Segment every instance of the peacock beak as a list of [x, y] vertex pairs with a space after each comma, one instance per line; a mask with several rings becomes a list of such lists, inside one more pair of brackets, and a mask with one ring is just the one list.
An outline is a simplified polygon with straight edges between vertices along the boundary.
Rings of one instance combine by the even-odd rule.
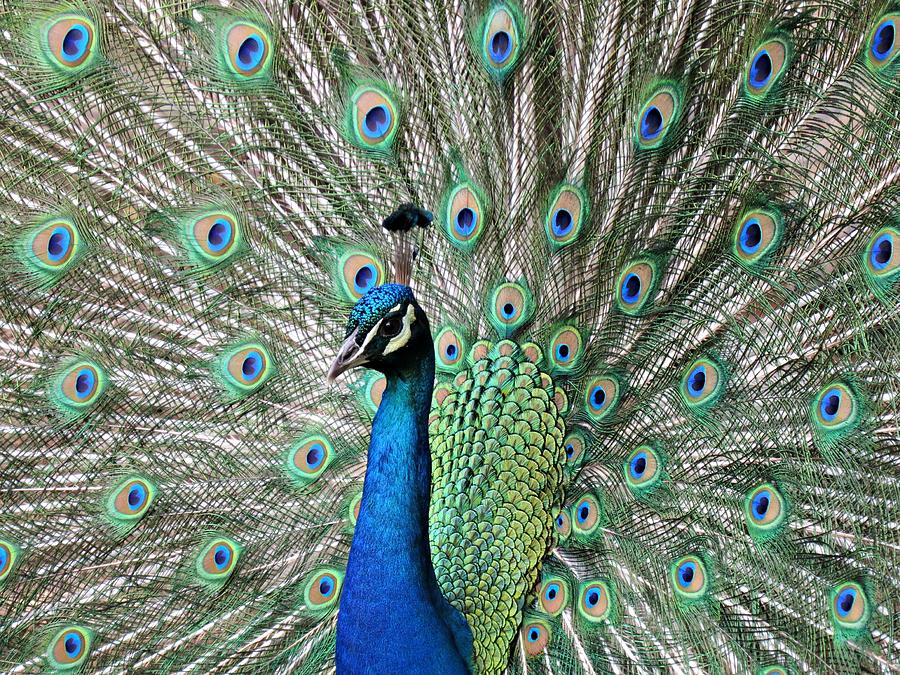
[[363, 353], [364, 347], [359, 346], [356, 342], [358, 328], [354, 330], [346, 339], [328, 371], [326, 379], [329, 384], [333, 383], [337, 376], [349, 369], [353, 367], [365, 364], [368, 360]]

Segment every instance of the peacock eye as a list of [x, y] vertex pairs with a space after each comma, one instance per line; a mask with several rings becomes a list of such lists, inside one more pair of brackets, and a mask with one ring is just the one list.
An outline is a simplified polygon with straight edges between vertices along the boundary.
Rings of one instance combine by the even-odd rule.
[[389, 318], [383, 321], [379, 330], [379, 334], [384, 337], [391, 338], [397, 336], [401, 331], [403, 327], [403, 323], [401, 318], [398, 316]]

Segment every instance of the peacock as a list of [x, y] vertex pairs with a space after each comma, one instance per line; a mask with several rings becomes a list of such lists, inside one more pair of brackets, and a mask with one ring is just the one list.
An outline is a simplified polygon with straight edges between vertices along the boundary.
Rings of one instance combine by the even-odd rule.
[[92, 673], [761, 673], [900, 673], [900, 7], [895, 0], [349, 0], [0, 0], [0, 671]]

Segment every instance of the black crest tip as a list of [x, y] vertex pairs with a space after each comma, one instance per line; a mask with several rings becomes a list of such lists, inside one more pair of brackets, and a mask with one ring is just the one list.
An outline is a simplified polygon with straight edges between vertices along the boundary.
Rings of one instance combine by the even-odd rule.
[[417, 226], [424, 228], [428, 227], [433, 220], [433, 216], [431, 212], [420, 208], [411, 203], [404, 203], [382, 221], [382, 227], [391, 232], [406, 232]]

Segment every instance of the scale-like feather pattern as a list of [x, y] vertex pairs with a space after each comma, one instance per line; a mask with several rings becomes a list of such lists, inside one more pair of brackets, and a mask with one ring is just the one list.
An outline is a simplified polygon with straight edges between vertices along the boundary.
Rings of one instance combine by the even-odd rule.
[[561, 502], [565, 456], [563, 448], [564, 425], [550, 378], [539, 370], [514, 343], [507, 341], [489, 347], [485, 342], [475, 348], [472, 365], [436, 391], [430, 427], [433, 460], [432, 497], [430, 513], [431, 541], [435, 570], [445, 597], [466, 616], [473, 633], [478, 671], [501, 671], [508, 659], [508, 647], [522, 619], [522, 605], [537, 581], [539, 566], [554, 538], [553, 519]]

